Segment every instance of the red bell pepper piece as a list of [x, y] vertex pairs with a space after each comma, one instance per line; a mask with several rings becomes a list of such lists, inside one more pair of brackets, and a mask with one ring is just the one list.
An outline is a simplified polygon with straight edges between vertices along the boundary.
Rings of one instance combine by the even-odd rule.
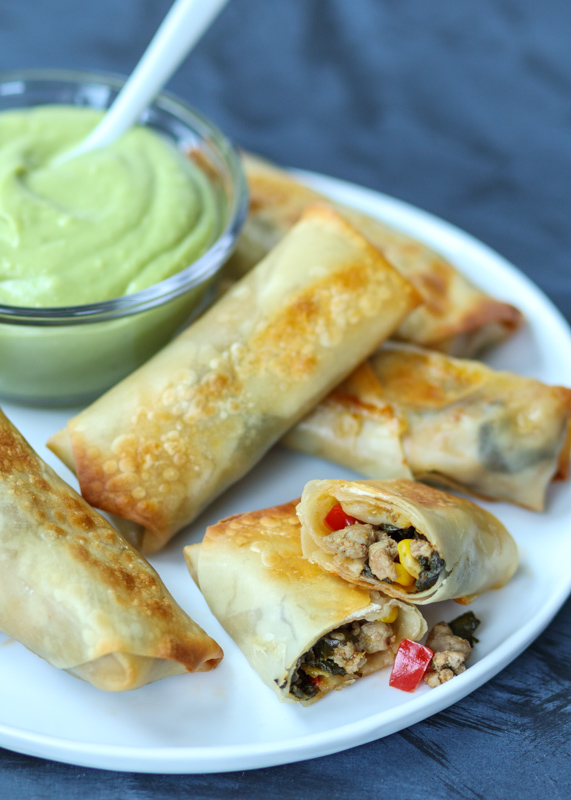
[[433, 655], [432, 650], [416, 642], [404, 638], [400, 644], [393, 666], [389, 682], [390, 686], [404, 691], [411, 692], [417, 688], [431, 662]]
[[358, 520], [344, 512], [340, 504], [335, 504], [326, 516], [324, 522], [333, 531], [341, 530], [345, 527], [355, 524]]

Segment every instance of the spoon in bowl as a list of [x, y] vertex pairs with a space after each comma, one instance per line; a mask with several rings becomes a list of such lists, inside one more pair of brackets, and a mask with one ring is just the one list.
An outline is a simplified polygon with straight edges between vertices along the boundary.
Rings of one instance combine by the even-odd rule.
[[99, 124], [85, 140], [75, 147], [57, 157], [54, 162], [57, 167], [87, 152], [107, 146], [116, 140], [131, 127], [162, 88], [206, 30], [228, 0], [176, 0], [129, 78]]

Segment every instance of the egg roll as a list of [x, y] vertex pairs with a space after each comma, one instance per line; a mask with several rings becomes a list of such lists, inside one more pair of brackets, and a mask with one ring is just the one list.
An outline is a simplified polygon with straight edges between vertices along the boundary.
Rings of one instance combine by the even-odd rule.
[[409, 346], [389, 343], [340, 385], [285, 437], [284, 443], [300, 451], [324, 457], [360, 472], [367, 477], [379, 479], [403, 477], [443, 485], [487, 499], [507, 501], [537, 511], [544, 509], [547, 490], [552, 481], [567, 479], [570, 449], [571, 390], [507, 372], [496, 371], [479, 362], [459, 359]]
[[222, 649], [176, 603], [151, 565], [41, 459], [0, 410], [0, 631], [18, 641], [53, 665], [104, 690], [113, 691], [133, 689], [160, 678], [187, 672], [205, 671], [214, 668], [222, 657]]
[[471, 283], [453, 264], [422, 242], [359, 211], [329, 200], [315, 190], [304, 185], [286, 172], [251, 154], [243, 153], [243, 163], [250, 191], [250, 208], [248, 217], [226, 271], [227, 280], [241, 277], [278, 242], [299, 218], [307, 206], [316, 202], [327, 202], [336, 209], [372, 243], [382, 251], [390, 262], [416, 287], [423, 299], [423, 304], [401, 323], [392, 337], [459, 356], [472, 356], [508, 337], [519, 327], [523, 319], [521, 313], [511, 304], [494, 299]]
[[373, 589], [413, 604], [423, 604], [450, 599], [467, 602], [485, 590], [501, 587], [513, 576], [518, 564], [517, 546], [509, 533], [497, 518], [473, 502], [404, 478], [384, 481], [313, 480], [305, 486], [297, 511], [302, 525], [302, 547], [304, 556], [319, 567], [360, 587]]
[[91, 505], [137, 523], [137, 545], [146, 553], [157, 551], [224, 489], [244, 475], [287, 430], [386, 339], [419, 301], [418, 295], [382, 255], [334, 211], [318, 206], [308, 209], [301, 220], [265, 259], [165, 349], [68, 423], [67, 433], [56, 435], [47, 445], [76, 470], [82, 493]]
[[332, 690], [339, 690], [363, 677], [392, 664], [402, 638], [420, 639], [427, 630], [426, 622], [418, 610], [412, 606], [374, 591], [354, 586], [322, 570], [302, 557], [299, 524], [294, 501], [272, 508], [233, 516], [208, 528], [202, 544], [184, 548], [187, 562], [211, 610], [244, 654], [252, 667], [281, 700], [311, 704]]

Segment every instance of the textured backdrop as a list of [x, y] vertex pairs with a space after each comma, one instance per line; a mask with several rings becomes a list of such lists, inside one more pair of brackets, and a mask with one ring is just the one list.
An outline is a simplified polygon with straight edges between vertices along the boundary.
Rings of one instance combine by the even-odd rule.
[[[366, 185], [416, 204], [464, 228], [503, 254], [536, 281], [571, 320], [571, 47], [571, 4], [562, 0], [278, 0], [232, 0], [169, 86], [213, 119], [239, 144], [284, 164], [316, 170]], [[571, 794], [571, 722], [569, 708], [571, 682], [571, 606], [569, 602], [545, 634], [501, 675], [452, 708], [401, 733], [345, 753], [295, 765], [238, 774], [178, 777], [121, 774], [76, 768], [0, 751], [0, 796], [8, 798], [151, 798], [317, 798], [340, 799], [385, 796], [392, 798], [568, 798]], [[131, 70], [169, 7], [169, 0], [2, 0], [0, 7], [0, 70], [27, 67], [89, 68], [126, 74]]]

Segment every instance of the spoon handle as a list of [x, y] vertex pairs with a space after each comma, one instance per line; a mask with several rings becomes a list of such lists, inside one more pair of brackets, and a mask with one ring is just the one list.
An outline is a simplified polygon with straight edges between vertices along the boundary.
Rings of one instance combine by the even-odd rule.
[[103, 147], [113, 142], [130, 128], [164, 85], [228, 0], [176, 0], [160, 26], [135, 69], [101, 122], [84, 142], [65, 155], [65, 161], [85, 152]]

